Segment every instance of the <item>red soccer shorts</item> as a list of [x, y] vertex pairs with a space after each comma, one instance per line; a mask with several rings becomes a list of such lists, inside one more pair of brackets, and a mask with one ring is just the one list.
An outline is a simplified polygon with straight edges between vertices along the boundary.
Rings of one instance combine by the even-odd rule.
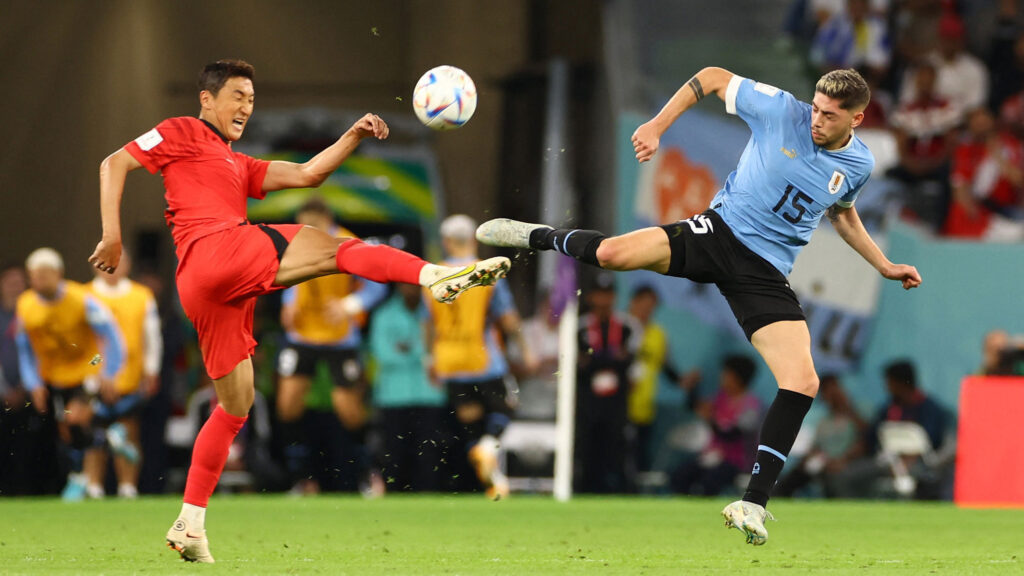
[[215, 380], [226, 376], [242, 361], [251, 356], [257, 343], [252, 334], [254, 308], [257, 297], [282, 288], [273, 284], [284, 251], [303, 225], [256, 225], [244, 224], [200, 238], [191, 245], [182, 257], [177, 269], [176, 280], [183, 309], [197, 330], [202, 355], [209, 377]]

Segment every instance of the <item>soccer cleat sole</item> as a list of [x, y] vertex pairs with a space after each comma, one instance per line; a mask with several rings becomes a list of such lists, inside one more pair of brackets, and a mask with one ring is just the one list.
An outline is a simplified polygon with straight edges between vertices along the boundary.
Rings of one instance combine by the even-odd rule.
[[197, 558], [187, 556], [184, 551], [184, 546], [181, 546], [166, 538], [166, 543], [167, 547], [173, 550], [178, 553], [181, 559], [186, 562], [197, 563], [215, 563], [212, 557], [209, 562], [201, 561]]
[[179, 546], [170, 540], [166, 540], [167, 547], [173, 550], [178, 553], [181, 559], [187, 562], [195, 562], [197, 561], [193, 558], [186, 557], [184, 553], [184, 546]]
[[[490, 259], [498, 262], [482, 268], [478, 262], [471, 270], [464, 270], [454, 275], [443, 278], [434, 282], [430, 287], [435, 299], [443, 303], [451, 303], [462, 293], [471, 288], [478, 286], [487, 286], [492, 285], [507, 275], [511, 265], [508, 258], [498, 258]], [[441, 295], [434, 291], [434, 287], [444, 283], [449, 283], [444, 287], [444, 291]]]

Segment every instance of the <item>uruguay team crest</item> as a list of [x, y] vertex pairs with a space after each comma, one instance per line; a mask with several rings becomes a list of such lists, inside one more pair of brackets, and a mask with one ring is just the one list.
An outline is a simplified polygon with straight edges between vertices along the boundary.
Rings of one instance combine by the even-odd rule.
[[830, 194], [834, 195], [840, 191], [845, 180], [845, 175], [838, 171], [834, 171], [832, 176], [829, 181], [828, 186], [828, 190]]

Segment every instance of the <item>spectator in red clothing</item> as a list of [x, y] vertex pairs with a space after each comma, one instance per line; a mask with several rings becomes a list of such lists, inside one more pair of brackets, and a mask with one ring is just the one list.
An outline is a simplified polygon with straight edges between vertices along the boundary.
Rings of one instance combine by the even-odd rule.
[[1010, 218], [1018, 217], [1024, 188], [1024, 147], [1018, 139], [1008, 132], [997, 129], [993, 116], [987, 109], [979, 108], [969, 115], [967, 139], [955, 149], [951, 179], [952, 197], [945, 225], [944, 233], [951, 236], [980, 237], [987, 231], [993, 213]]
[[[1000, 126], [1014, 134], [1019, 139], [1024, 139], [1024, 90], [1005, 99], [999, 109], [999, 122]], [[1024, 52], [1024, 41], [1020, 43]]]
[[937, 229], [945, 218], [948, 193], [948, 173], [951, 154], [955, 144], [953, 130], [958, 124], [959, 112], [951, 101], [938, 95], [936, 91], [937, 70], [931, 63], [923, 62], [916, 67], [912, 75], [915, 86], [915, 95], [912, 100], [902, 101], [890, 119], [897, 138], [899, 154], [899, 164], [889, 172], [890, 176], [909, 184], [904, 204], [916, 217]]

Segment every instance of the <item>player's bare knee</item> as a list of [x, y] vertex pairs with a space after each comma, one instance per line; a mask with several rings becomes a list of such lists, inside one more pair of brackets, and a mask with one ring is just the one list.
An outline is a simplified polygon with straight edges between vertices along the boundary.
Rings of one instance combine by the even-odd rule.
[[230, 414], [237, 417], [246, 417], [248, 414], [254, 402], [254, 393], [250, 390], [248, 394], [244, 393], [224, 398], [220, 398], [220, 404], [225, 411]]
[[819, 379], [816, 374], [812, 374], [803, 377], [791, 379], [785, 382], [780, 382], [779, 387], [811, 397], [815, 397], [818, 391], [819, 385]]
[[628, 249], [616, 238], [607, 238], [601, 242], [596, 251], [596, 256], [601, 267], [610, 270], [624, 270], [628, 265]]
[[816, 374], [812, 374], [806, 383], [806, 391], [803, 393], [808, 396], [815, 397], [818, 391], [820, 383], [820, 380]]

